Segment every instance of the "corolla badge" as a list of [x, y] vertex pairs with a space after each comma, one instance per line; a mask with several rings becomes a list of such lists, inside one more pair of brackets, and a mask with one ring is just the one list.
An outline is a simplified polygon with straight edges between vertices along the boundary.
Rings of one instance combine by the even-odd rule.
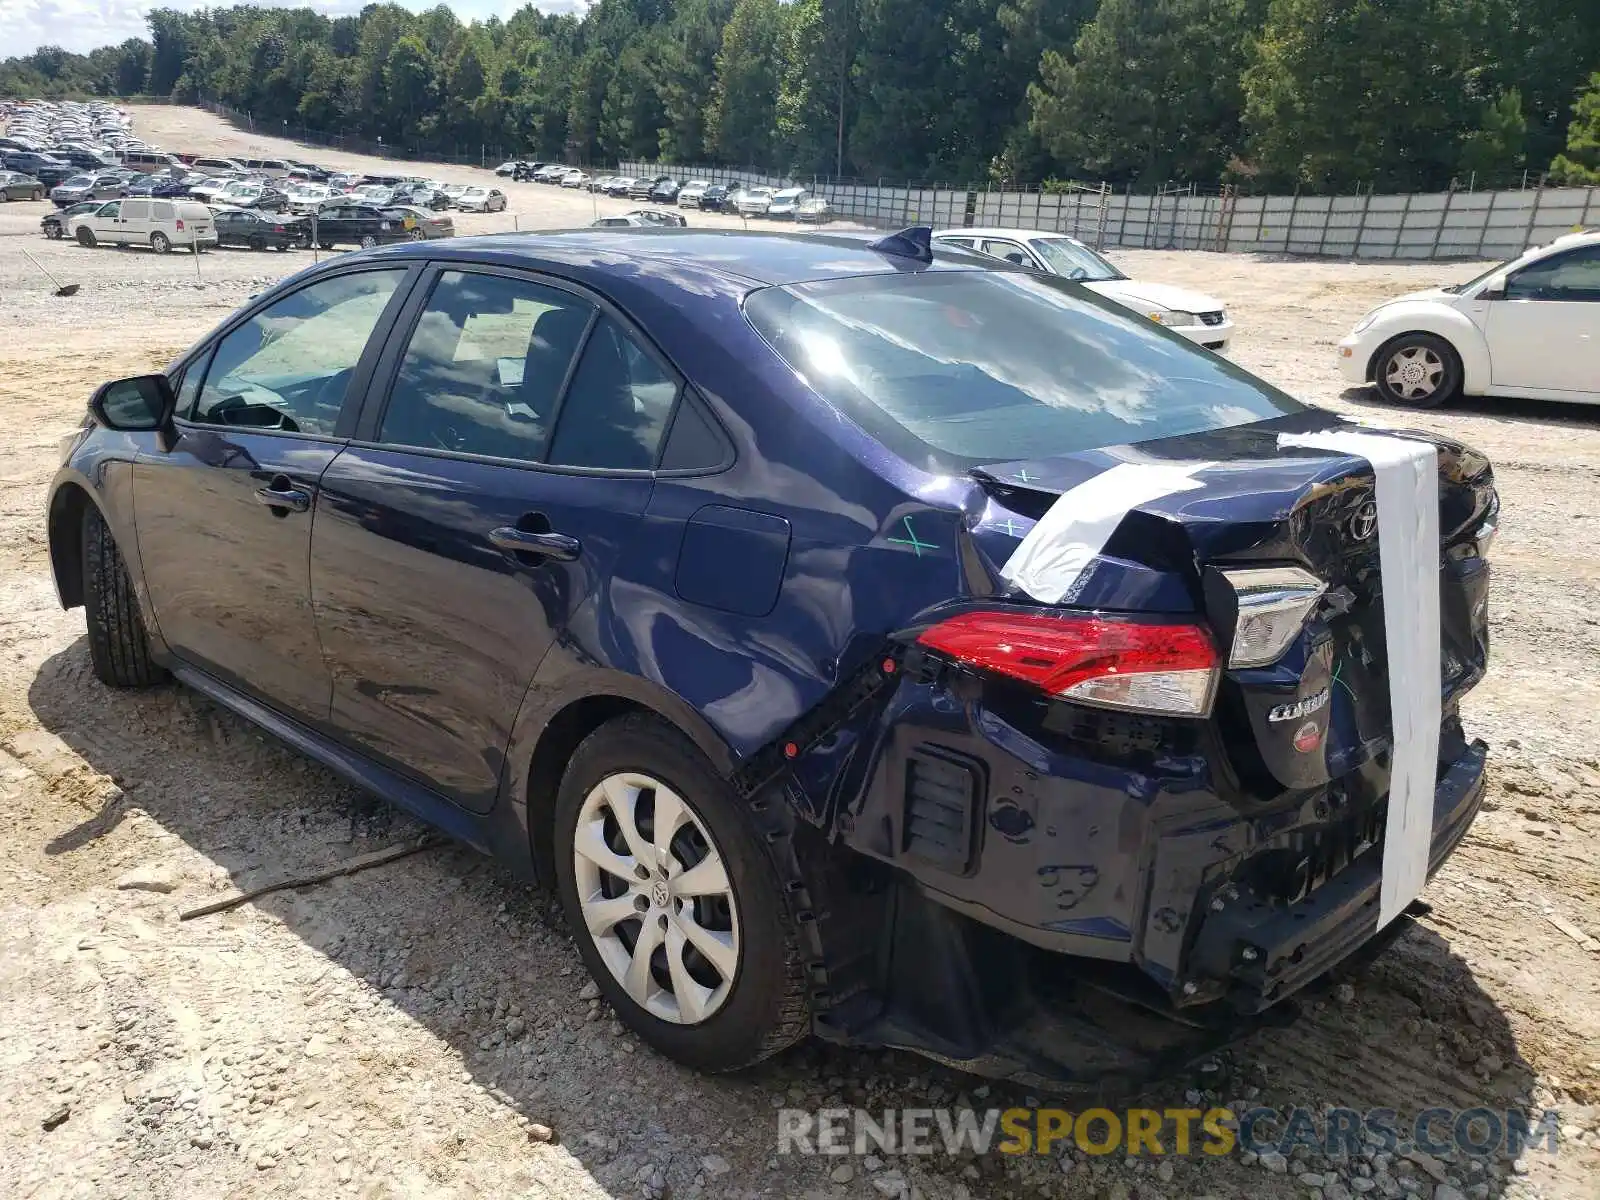
[[1276, 723], [1305, 718], [1326, 706], [1330, 698], [1330, 691], [1326, 687], [1313, 694], [1296, 700], [1275, 706], [1267, 712], [1267, 721]]
[[1378, 521], [1377, 504], [1370, 500], [1361, 504], [1355, 511], [1349, 520], [1350, 533], [1355, 540], [1362, 541], [1370, 539], [1376, 530]]

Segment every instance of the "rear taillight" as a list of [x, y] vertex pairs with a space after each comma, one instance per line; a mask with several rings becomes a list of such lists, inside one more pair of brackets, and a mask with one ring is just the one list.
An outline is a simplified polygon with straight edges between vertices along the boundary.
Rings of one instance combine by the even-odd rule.
[[1208, 632], [1197, 625], [1152, 623], [1091, 615], [982, 611], [955, 616], [923, 632], [918, 644], [962, 663], [1030, 684], [1053, 696], [1100, 707], [1184, 716], [1204, 716], [1209, 712], [1218, 677], [1219, 656]]

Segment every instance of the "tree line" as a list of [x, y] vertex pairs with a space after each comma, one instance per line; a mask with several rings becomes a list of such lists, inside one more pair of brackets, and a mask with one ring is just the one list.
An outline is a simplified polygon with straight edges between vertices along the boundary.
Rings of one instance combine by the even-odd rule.
[[1600, 183], [1600, 24], [1592, 0], [598, 0], [581, 16], [522, 9], [509, 18], [463, 24], [443, 5], [417, 15], [394, 4], [370, 4], [356, 16], [329, 18], [309, 9], [242, 7], [149, 13], [150, 36], [77, 56], [54, 46], [0, 63], [0, 95], [151, 95], [219, 100], [264, 122], [357, 136], [416, 151], [487, 143], [535, 157], [593, 163], [639, 158], [905, 181], [961, 183], [1079, 178], [1134, 185], [1248, 183], [1270, 188], [1415, 190], [1549, 171], [1556, 182]]

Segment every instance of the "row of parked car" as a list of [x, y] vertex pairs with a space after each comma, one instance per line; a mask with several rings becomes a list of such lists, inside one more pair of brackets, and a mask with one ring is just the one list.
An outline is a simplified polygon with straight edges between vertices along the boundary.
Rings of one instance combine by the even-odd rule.
[[501, 164], [496, 171], [501, 176], [589, 191], [623, 199], [646, 200], [660, 204], [753, 217], [823, 223], [833, 219], [829, 201], [801, 187], [777, 189], [763, 186], [727, 185], [704, 180], [681, 181], [669, 175], [642, 176], [610, 175], [592, 176], [581, 169], [566, 165], [512, 160]]

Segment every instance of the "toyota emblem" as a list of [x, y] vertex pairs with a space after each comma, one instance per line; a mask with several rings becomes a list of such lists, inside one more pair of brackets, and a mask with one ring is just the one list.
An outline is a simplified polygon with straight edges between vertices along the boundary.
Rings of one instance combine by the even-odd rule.
[[670, 899], [669, 887], [665, 881], [657, 881], [652, 887], [652, 899], [655, 906], [659, 908], [666, 908]]
[[1378, 521], [1377, 506], [1374, 501], [1369, 500], [1359, 506], [1349, 520], [1349, 527], [1354, 540], [1363, 541], [1370, 539], [1376, 530]]

